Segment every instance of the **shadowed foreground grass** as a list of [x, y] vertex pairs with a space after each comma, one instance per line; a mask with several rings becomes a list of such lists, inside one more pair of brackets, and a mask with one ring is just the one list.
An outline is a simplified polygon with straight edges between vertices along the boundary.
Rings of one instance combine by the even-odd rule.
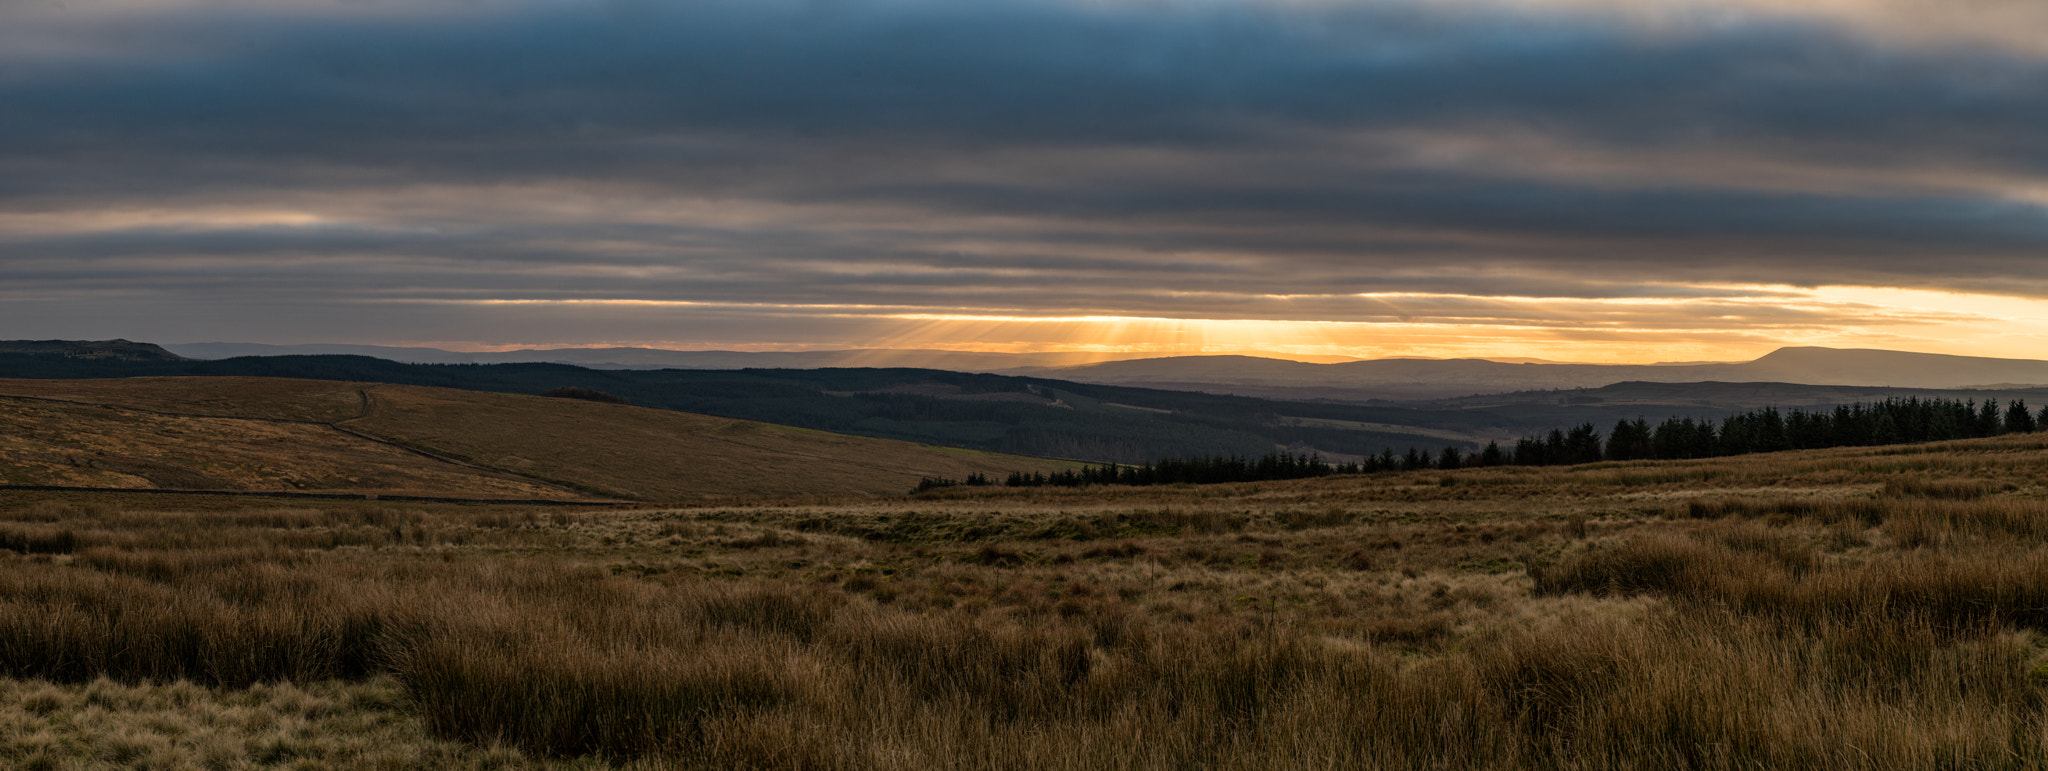
[[427, 736], [418, 722], [402, 718], [403, 693], [391, 680], [384, 678], [358, 683], [277, 684], [234, 690], [207, 689], [186, 681], [155, 685], [123, 685], [104, 679], [82, 684], [56, 684], [36, 680], [0, 682], [0, 765], [25, 771], [72, 768], [225, 769], [275, 767], [306, 769], [491, 769], [533, 767], [535, 761], [505, 747], [479, 748]]
[[[264, 743], [297, 736], [292, 763], [484, 766], [559, 762], [661, 768], [2038, 768], [2048, 764], [2048, 486], [2048, 456], [2034, 439], [1682, 462], [1414, 474], [1206, 488], [951, 491], [910, 499], [756, 501], [659, 511], [579, 513], [451, 506], [393, 509], [356, 501], [309, 509], [237, 509], [221, 500], [184, 512], [75, 498], [0, 499], [0, 665], [8, 677], [0, 764], [95, 762], [204, 767], [286, 763]], [[187, 718], [214, 730], [171, 729], [162, 704], [184, 700]]]

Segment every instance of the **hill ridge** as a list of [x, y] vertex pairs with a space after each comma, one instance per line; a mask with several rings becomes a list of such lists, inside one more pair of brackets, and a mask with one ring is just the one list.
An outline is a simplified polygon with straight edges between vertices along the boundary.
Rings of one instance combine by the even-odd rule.
[[[1053, 470], [1075, 465], [1064, 461], [973, 452], [674, 411], [533, 396], [401, 385], [289, 379], [185, 377], [89, 381], [0, 380], [0, 485], [64, 487], [194, 489], [252, 492], [364, 493], [492, 500], [552, 498], [604, 503], [622, 500], [668, 501], [739, 494], [788, 495], [827, 493], [901, 494], [923, 477]], [[242, 396], [243, 414], [222, 414], [222, 394]], [[181, 401], [200, 405], [192, 409], [163, 408]], [[364, 397], [359, 408], [340, 397]]]
[[1379, 359], [1327, 364], [1306, 363], [1280, 359], [1213, 361], [1201, 356], [1099, 363], [1032, 372], [1083, 382], [1153, 387], [1214, 388], [1245, 394], [1247, 387], [1266, 389], [1256, 395], [1284, 398], [1285, 389], [1325, 389], [1321, 396], [1336, 398], [1428, 399], [1558, 388], [1600, 387], [1623, 382], [1772, 382], [1810, 385], [1921, 388], [1969, 388], [1991, 383], [2025, 384], [2048, 383], [2048, 361], [1865, 349], [1841, 349], [1816, 346], [1786, 346], [1751, 361], [1731, 363], [1627, 365], [1560, 363], [1508, 363], [1482, 359]]
[[94, 340], [0, 340], [0, 353], [58, 356], [75, 359], [106, 359], [124, 361], [190, 361], [155, 344], [134, 342], [124, 339]]

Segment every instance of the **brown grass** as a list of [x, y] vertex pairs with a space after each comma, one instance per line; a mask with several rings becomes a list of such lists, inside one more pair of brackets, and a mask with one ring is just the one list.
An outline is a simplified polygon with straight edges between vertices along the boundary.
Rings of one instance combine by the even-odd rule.
[[574, 493], [515, 476], [449, 464], [317, 424], [155, 414], [91, 405], [0, 397], [0, 482], [7, 484], [200, 490], [312, 492], [350, 492], [528, 499], [580, 497]]
[[[63, 727], [33, 715], [70, 714], [80, 689], [143, 693], [180, 688], [204, 704], [262, 694], [384, 689], [388, 700], [345, 713], [386, 715], [329, 723], [304, 741], [346, 744], [373, 730], [406, 756], [673, 768], [1861, 768], [2036, 768], [2048, 763], [2048, 582], [2042, 449], [2015, 439], [1959, 444], [1944, 452], [1843, 451], [1594, 469], [1508, 469], [1427, 473], [1230, 486], [1098, 490], [960, 490], [891, 499], [770, 499], [637, 511], [337, 502], [285, 509], [217, 499], [175, 511], [125, 498], [1, 497], [0, 562], [0, 659], [19, 694], [15, 734], [49, 736]], [[92, 747], [40, 740], [0, 759], [114, 757], [98, 737]], [[95, 736], [142, 736], [153, 707], [94, 717]]]
[[528, 757], [506, 747], [481, 747], [430, 737], [417, 722], [390, 719], [406, 702], [402, 691], [387, 677], [357, 683], [269, 684], [229, 692], [181, 681], [150, 685], [125, 685], [106, 680], [66, 685], [38, 680], [0, 680], [0, 767], [30, 771], [76, 768], [216, 769], [235, 768], [352, 769], [489, 769], [567, 766]]
[[361, 406], [359, 391], [365, 384], [333, 381], [254, 377], [143, 377], [137, 378], [62, 380], [0, 378], [0, 395], [60, 400], [86, 404], [106, 404], [181, 415], [287, 420], [305, 422], [328, 423], [356, 416]]
[[869, 438], [626, 405], [420, 387], [256, 378], [139, 378], [77, 381], [0, 380], [0, 484], [193, 490], [337, 492], [513, 499], [675, 501], [742, 495], [900, 494], [923, 478], [1056, 470], [1079, 464]]
[[846, 435], [682, 412], [594, 402], [404, 386], [381, 386], [371, 392], [372, 407], [366, 418], [344, 422], [343, 426], [481, 465], [578, 486], [609, 497], [665, 501], [736, 495], [798, 495], [828, 493], [901, 494], [926, 477], [963, 478], [970, 474], [999, 475], [1014, 471], [1047, 471], [1076, 466], [1072, 463]]

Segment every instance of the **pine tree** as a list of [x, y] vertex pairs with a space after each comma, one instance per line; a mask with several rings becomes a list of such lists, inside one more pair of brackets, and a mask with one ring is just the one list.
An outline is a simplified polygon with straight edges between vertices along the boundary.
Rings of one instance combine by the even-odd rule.
[[1479, 458], [1479, 465], [1489, 467], [1504, 465], [1505, 461], [1503, 450], [1497, 442], [1491, 440], [1482, 451]]
[[2032, 413], [2030, 413], [2023, 400], [2015, 400], [2007, 409], [2004, 421], [2004, 432], [2009, 433], [2030, 433], [2038, 430], [2038, 426]]
[[1997, 401], [1987, 399], [1980, 408], [1977, 418], [1977, 436], [1994, 436], [2000, 433], [2002, 427], [2000, 417], [1999, 405]]
[[1585, 423], [1572, 429], [1566, 440], [1566, 451], [1567, 463], [1581, 463], [1596, 462], [1602, 459], [1603, 453], [1602, 439], [1592, 423]]
[[1653, 457], [1654, 453], [1651, 430], [1646, 422], [1640, 417], [1633, 421], [1623, 419], [1617, 422], [1608, 440], [1605, 455], [1608, 460], [1633, 460]]

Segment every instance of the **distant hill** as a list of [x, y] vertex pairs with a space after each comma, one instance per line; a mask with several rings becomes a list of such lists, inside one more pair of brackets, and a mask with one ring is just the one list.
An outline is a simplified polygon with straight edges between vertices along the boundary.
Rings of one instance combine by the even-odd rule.
[[1545, 389], [1595, 388], [1622, 382], [1757, 382], [1907, 388], [2019, 387], [2048, 384], [2048, 361], [1957, 356], [1878, 350], [1788, 346], [1750, 362], [1617, 365], [1557, 363], [1534, 359], [1447, 359], [1397, 358], [1316, 363], [1245, 355], [1176, 356], [1144, 358], [1078, 353], [989, 353], [907, 349], [880, 349], [792, 352], [690, 351], [624, 347], [537, 349], [495, 352], [463, 352], [421, 347], [321, 344], [188, 343], [157, 346], [119, 341], [0, 341], [0, 352], [111, 356], [138, 360], [187, 358], [210, 360], [258, 356], [311, 355], [355, 355], [416, 364], [562, 363], [595, 369], [742, 369], [911, 368], [1014, 375], [1093, 383], [1226, 393], [1267, 398], [1353, 401], [1422, 400]]
[[505, 499], [676, 501], [709, 496], [850, 493], [893, 494], [909, 491], [922, 477], [1060, 470], [1072, 463], [846, 435], [666, 410], [585, 401], [411, 386], [243, 377], [175, 377], [85, 381], [0, 379], [0, 481], [6, 484], [251, 492], [354, 493]]
[[1906, 388], [1966, 388], [2000, 384], [2048, 385], [2048, 361], [1975, 357], [1865, 349], [1835, 349], [1815, 347], [1782, 348], [1753, 362], [1723, 366], [1742, 373], [1744, 380], [1816, 384], [1883, 386]]
[[598, 370], [554, 363], [488, 364], [408, 364], [357, 356], [244, 357], [212, 361], [92, 363], [53, 357], [0, 354], [0, 376], [66, 378], [164, 376], [264, 376], [416, 385], [535, 395], [565, 386], [595, 389], [644, 405], [851, 434], [1024, 455], [1125, 463], [1204, 455], [1259, 456], [1283, 449], [1335, 458], [1450, 444], [1473, 450], [1491, 438], [1509, 438], [1515, 428], [1500, 415], [1469, 411], [1424, 412], [1408, 408], [1272, 402], [1251, 398], [923, 369]]
[[0, 353], [54, 356], [76, 359], [134, 361], [181, 361], [185, 359], [154, 344], [133, 342], [123, 339], [101, 341], [43, 340], [36, 341], [26, 340], [0, 341]]
[[1480, 359], [1389, 359], [1323, 364], [1240, 356], [1163, 358], [1030, 370], [1030, 374], [1085, 382], [1234, 393], [1272, 398], [1348, 400], [1425, 400], [1546, 389], [1596, 388], [1623, 382], [1769, 382], [1818, 385], [1939, 389], [2048, 384], [2048, 361], [1973, 357], [1875, 350], [1790, 347], [1749, 362], [1663, 365], [1613, 365], [1498, 362]]
[[[1013, 376], [903, 368], [599, 370], [555, 363], [477, 364], [408, 364], [357, 356], [245, 357], [212, 361], [105, 361], [0, 353], [0, 377], [260, 376], [416, 385], [529, 395], [564, 387], [591, 389], [622, 397], [633, 404], [849, 434], [1020, 455], [1122, 463], [1211, 455], [1257, 456], [1283, 449], [1342, 461], [1388, 449], [1461, 447], [1467, 449], [1590, 422], [1605, 431], [1620, 419], [1682, 417], [1713, 420], [1763, 406], [1810, 407], [1915, 395], [1957, 399], [2023, 399], [2038, 406], [2048, 402], [2048, 390], [1973, 391], [1745, 382], [1680, 383], [1633, 381], [1590, 389], [1549, 387], [1447, 399], [1367, 403], [1346, 399], [1342, 388], [1274, 387], [1273, 391], [1303, 395], [1278, 399]], [[1441, 365], [1472, 371], [1584, 366], [1458, 361], [1403, 360], [1356, 363], [1384, 368]], [[1634, 372], [1715, 371], [1694, 365], [1630, 367]], [[1281, 362], [1292, 370], [1312, 372], [1352, 366]], [[1232, 357], [1229, 364], [1258, 370], [1269, 362], [1252, 357]], [[1146, 367], [1185, 366], [1187, 361], [1153, 360]], [[1211, 386], [1209, 390], [1256, 390], [1259, 386]]]
[[166, 345], [167, 350], [195, 359], [222, 359], [253, 356], [314, 355], [358, 355], [406, 363], [437, 364], [565, 363], [597, 369], [701, 369], [879, 367], [910, 367], [972, 372], [1081, 364], [1115, 358], [1111, 355], [1083, 353], [989, 353], [907, 349], [879, 349], [790, 352], [690, 351], [629, 347], [534, 349], [492, 352], [464, 352], [422, 347], [328, 344], [278, 345], [244, 343], [193, 343]]
[[[783, 351], [754, 352], [711, 350], [678, 350], [637, 347], [600, 347], [533, 349], [487, 352], [451, 351], [437, 348], [342, 344], [306, 344], [286, 345], [222, 342], [165, 344], [168, 351], [196, 359], [221, 359], [251, 356], [313, 355], [360, 355], [407, 363], [452, 364], [517, 363], [543, 362], [572, 364], [598, 369], [743, 369], [747, 368], [794, 369], [865, 367], [889, 367], [939, 369], [966, 372], [1004, 372], [1009, 370], [1069, 366], [1108, 361], [1144, 358], [1148, 354], [1119, 354], [1090, 352], [1009, 353], [911, 349], [865, 349], [787, 352]], [[1306, 359], [1324, 362], [1355, 361], [1354, 357], [1309, 355]]]

